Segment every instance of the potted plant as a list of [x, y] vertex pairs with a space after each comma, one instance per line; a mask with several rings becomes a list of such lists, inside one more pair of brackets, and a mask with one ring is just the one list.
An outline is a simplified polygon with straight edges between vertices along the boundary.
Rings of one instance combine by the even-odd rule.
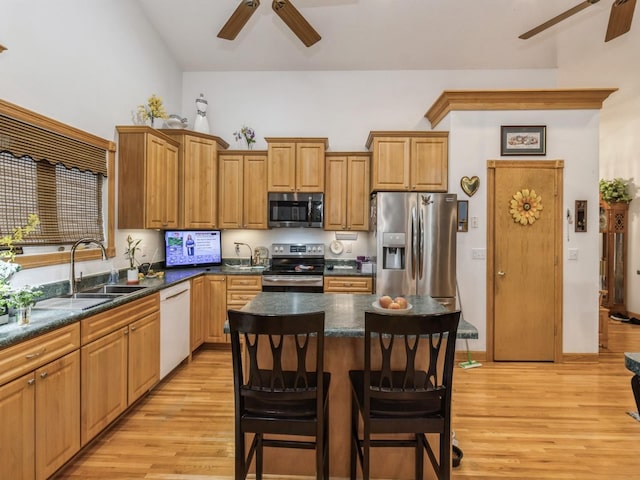
[[628, 203], [633, 199], [628, 190], [628, 182], [621, 178], [615, 178], [612, 180], [607, 180], [601, 179], [599, 183], [599, 189], [602, 200], [608, 203], [619, 202], [624, 202]]
[[9, 307], [15, 308], [15, 313], [18, 324], [24, 326], [30, 324], [31, 313], [31, 309], [34, 304], [36, 298], [42, 295], [42, 291], [28, 285], [17, 289], [9, 291], [8, 303]]
[[129, 268], [127, 271], [127, 284], [136, 284], [139, 282], [138, 273], [138, 263], [136, 259], [136, 252], [140, 250], [139, 245], [141, 243], [141, 239], [134, 240], [131, 235], [127, 235], [127, 248], [125, 254], [129, 261]]

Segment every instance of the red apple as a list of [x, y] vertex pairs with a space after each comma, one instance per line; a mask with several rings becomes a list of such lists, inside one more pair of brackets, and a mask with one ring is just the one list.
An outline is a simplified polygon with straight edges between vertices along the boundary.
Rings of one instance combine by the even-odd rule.
[[389, 308], [389, 306], [393, 301], [393, 300], [390, 296], [386, 295], [381, 297], [380, 296], [379, 303], [382, 308]]
[[396, 297], [393, 302], [399, 304], [401, 309], [406, 309], [408, 305], [408, 304], [407, 300], [403, 297]]

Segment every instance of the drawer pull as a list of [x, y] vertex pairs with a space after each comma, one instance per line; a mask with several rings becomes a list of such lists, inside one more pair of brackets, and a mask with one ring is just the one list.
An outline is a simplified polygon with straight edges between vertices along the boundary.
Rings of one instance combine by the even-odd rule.
[[41, 348], [43, 349], [38, 352], [34, 353], [25, 355], [25, 359], [29, 360], [35, 358], [39, 357], [41, 355], [46, 352], [46, 348]]
[[34, 378], [30, 378], [27, 382], [28, 385], [33, 385], [35, 383], [35, 379]]
[[44, 379], [46, 376], [47, 378], [48, 373], [45, 371], [46, 372], [42, 372], [40, 376]]

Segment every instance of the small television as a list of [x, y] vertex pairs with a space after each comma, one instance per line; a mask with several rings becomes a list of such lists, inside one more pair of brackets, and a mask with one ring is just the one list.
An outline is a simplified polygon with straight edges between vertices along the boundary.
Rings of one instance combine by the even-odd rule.
[[199, 267], [219, 265], [222, 263], [222, 255], [221, 230], [170, 230], [164, 232], [165, 246], [165, 268], [178, 268]]

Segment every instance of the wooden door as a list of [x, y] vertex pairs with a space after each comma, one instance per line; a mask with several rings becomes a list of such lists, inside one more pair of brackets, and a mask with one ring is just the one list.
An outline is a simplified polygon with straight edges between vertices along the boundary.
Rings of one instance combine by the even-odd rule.
[[244, 155], [243, 193], [242, 198], [243, 210], [242, 227], [252, 229], [267, 229], [267, 159], [265, 155]]
[[373, 139], [372, 172], [372, 186], [373, 190], [387, 191], [404, 191], [409, 189], [410, 162], [411, 148], [410, 138], [406, 137], [379, 137]]
[[347, 229], [354, 231], [368, 231], [369, 227], [369, 196], [370, 190], [369, 185], [370, 171], [369, 167], [370, 159], [368, 155], [366, 156], [348, 156], [348, 167], [346, 197]]
[[324, 192], [325, 180], [325, 150], [324, 143], [296, 143], [296, 191], [303, 192]]
[[420, 137], [411, 139], [411, 158], [410, 189], [413, 191], [448, 192], [448, 137], [445, 133], [441, 137]]
[[227, 314], [226, 297], [226, 276], [205, 276], [205, 282], [207, 287], [208, 309], [209, 314], [205, 334], [205, 342], [222, 343], [226, 341], [223, 329]]
[[127, 407], [127, 382], [128, 344], [127, 337], [128, 327], [123, 327], [86, 345], [81, 348], [81, 446], [85, 445], [121, 414]]
[[327, 155], [326, 162], [326, 186], [324, 202], [324, 230], [345, 230], [347, 225], [347, 155], [342, 155], [338, 156], [332, 155]]
[[128, 377], [128, 404], [130, 405], [159, 381], [160, 357], [160, 327], [159, 312], [157, 311], [134, 322], [129, 326]]
[[268, 167], [267, 171], [268, 179], [267, 183], [269, 192], [293, 192], [295, 189], [295, 170], [296, 144], [292, 142], [285, 142], [281, 143], [268, 143]]
[[181, 214], [183, 228], [200, 228], [204, 229], [215, 228], [217, 223], [217, 175], [216, 156], [217, 146], [215, 141], [197, 137], [185, 136], [184, 153], [181, 168], [182, 209]]
[[218, 223], [221, 228], [241, 228], [242, 224], [243, 208], [243, 157], [241, 154], [235, 155], [224, 154], [219, 156], [219, 207], [220, 205]]
[[35, 423], [35, 444], [36, 480], [45, 480], [80, 450], [80, 353], [78, 349], [66, 355], [36, 370]]
[[[561, 331], [562, 319], [561, 307], [562, 303], [562, 161], [490, 161], [488, 172], [488, 204], [489, 212], [487, 270], [488, 337], [487, 354], [497, 361], [561, 361], [562, 345]], [[527, 190], [530, 195], [534, 191], [542, 207], [533, 223], [523, 224], [514, 220], [512, 200], [521, 193], [526, 196]], [[536, 211], [536, 202], [524, 202], [530, 206], [529, 213]], [[520, 211], [528, 209], [524, 204], [514, 209]]]
[[7, 479], [33, 480], [35, 475], [34, 451], [35, 439], [35, 380], [34, 371], [4, 385], [0, 386], [0, 450], [2, 454], [2, 460], [0, 464], [0, 478]]

